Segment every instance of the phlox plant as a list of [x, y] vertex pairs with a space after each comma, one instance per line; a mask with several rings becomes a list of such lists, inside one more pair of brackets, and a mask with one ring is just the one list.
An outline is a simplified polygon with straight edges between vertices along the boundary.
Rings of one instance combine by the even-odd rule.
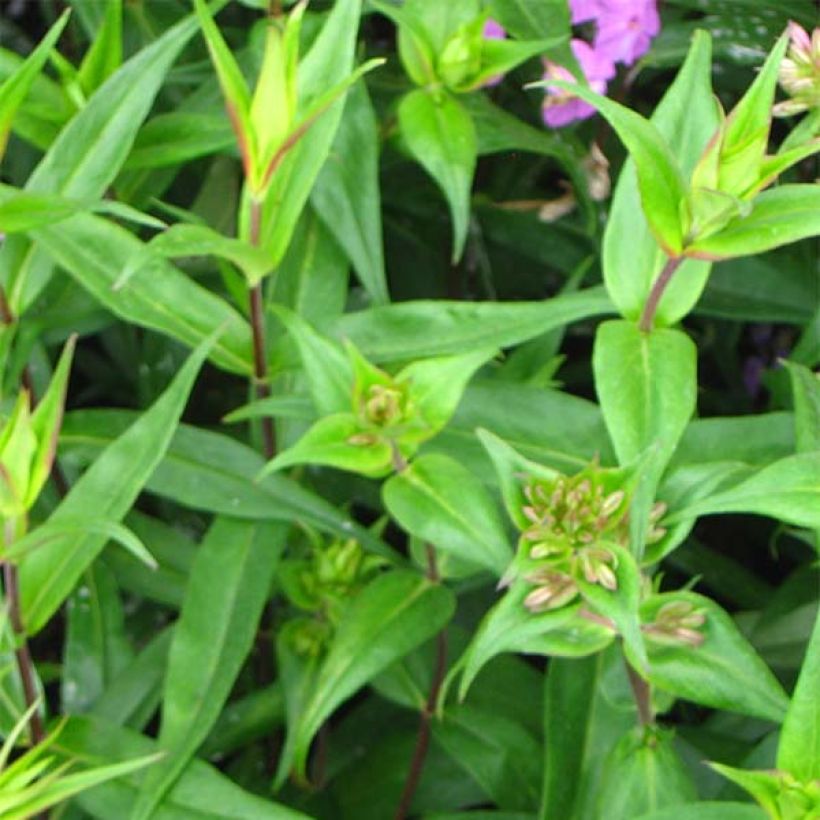
[[0, 628], [0, 816], [114, 820], [382, 820], [809, 820], [820, 817], [820, 379], [820, 182], [820, 32], [809, 0], [668, 0], [189, 0], [70, 0], [59, 17], [47, 2], [9, 3], [0, 30], [0, 500], [3, 615]]

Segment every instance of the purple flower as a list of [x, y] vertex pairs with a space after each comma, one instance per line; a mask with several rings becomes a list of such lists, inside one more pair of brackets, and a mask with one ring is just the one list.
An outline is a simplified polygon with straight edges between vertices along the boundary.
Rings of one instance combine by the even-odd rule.
[[596, 18], [600, 12], [600, 0], [570, 0], [571, 20], [572, 24], [578, 24], [590, 21]]
[[630, 65], [649, 50], [652, 38], [660, 32], [660, 20], [657, 9], [656, 0], [598, 0], [597, 31], [594, 43], [596, 50], [607, 57], [613, 62], [619, 62]]
[[485, 23], [483, 31], [483, 37], [486, 39], [504, 39], [506, 36], [506, 31], [498, 22], [490, 18]]
[[[544, 122], [551, 127], [562, 127], [576, 120], [588, 118], [595, 113], [595, 108], [577, 97], [569, 90], [561, 88], [548, 88], [543, 104], [542, 111]], [[608, 80], [615, 75], [614, 63], [605, 55], [598, 52], [583, 40], [573, 39], [571, 43], [572, 51], [592, 90], [600, 94], [605, 94]], [[568, 69], [546, 60], [544, 79], [557, 79], [574, 83], [575, 79]]]

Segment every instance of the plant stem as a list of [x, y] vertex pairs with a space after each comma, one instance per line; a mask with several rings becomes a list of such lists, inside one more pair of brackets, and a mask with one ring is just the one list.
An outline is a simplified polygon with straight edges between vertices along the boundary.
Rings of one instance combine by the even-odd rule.
[[[254, 366], [254, 387], [256, 398], [260, 400], [270, 397], [271, 391], [267, 379], [268, 375], [265, 334], [264, 300], [261, 281], [250, 288], [249, 295], [250, 318], [252, 330]], [[269, 461], [276, 453], [276, 441], [273, 420], [270, 416], [263, 416], [261, 422], [264, 455]], [[250, 207], [249, 241], [254, 246], [258, 246], [261, 221], [261, 203], [252, 197]]]
[[649, 685], [632, 666], [629, 662], [625, 660], [626, 668], [630, 685], [632, 690], [637, 709], [639, 721], [642, 727], [649, 726], [654, 723], [654, 716], [651, 703], [651, 691]]
[[[427, 700], [421, 713], [415, 748], [394, 820], [404, 820], [408, 815], [416, 789], [420, 780], [430, 742], [431, 722], [444, 678], [446, 670], [447, 652], [446, 628], [440, 631], [436, 638], [436, 660]], [[426, 545], [428, 565], [427, 576], [431, 581], [436, 583], [440, 581], [435, 552], [431, 544]]]
[[[8, 615], [15, 641], [15, 656], [21, 680], [26, 707], [31, 708], [38, 698], [38, 694], [35, 683], [34, 665], [27, 643], [20, 610], [19, 581], [17, 568], [13, 563], [6, 561], [3, 565], [4, 584]], [[32, 742], [35, 746], [44, 740], [45, 734], [40, 712], [36, 710], [31, 713], [30, 724]], [[14, 542], [16, 520], [10, 519], [5, 522], [4, 541], [6, 548]]]
[[642, 332], [647, 333], [651, 332], [654, 322], [655, 315], [661, 298], [669, 282], [677, 269], [683, 261], [683, 257], [669, 257], [664, 267], [653, 285], [641, 316], [639, 324], [639, 328]]

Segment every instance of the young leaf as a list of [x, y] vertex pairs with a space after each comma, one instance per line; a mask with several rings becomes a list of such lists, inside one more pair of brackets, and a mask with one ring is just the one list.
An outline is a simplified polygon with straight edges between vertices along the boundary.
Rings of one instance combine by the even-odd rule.
[[298, 777], [304, 778], [306, 761], [311, 740], [321, 725], [334, 710], [373, 677], [436, 634], [450, 619], [455, 603], [453, 594], [445, 587], [434, 585], [415, 573], [396, 570], [379, 577], [368, 585], [352, 602], [343, 616], [330, 649], [317, 674], [314, 688], [293, 724], [289, 726], [287, 743], [281, 758], [277, 779], [280, 784], [292, 767]]
[[105, 7], [104, 16], [86, 53], [80, 66], [78, 74], [79, 85], [87, 98], [111, 75], [119, 68], [122, 61], [122, 0], [109, 0]]
[[419, 88], [406, 95], [399, 104], [398, 115], [401, 134], [410, 152], [436, 182], [447, 200], [453, 222], [453, 241], [452, 260], [454, 264], [461, 256], [466, 242], [470, 211], [470, 194], [477, 153], [476, 130], [469, 114], [453, 96], [443, 92], [436, 94]]
[[[71, 489], [44, 526], [58, 526], [65, 521], [103, 517], [107, 520], [118, 521], [128, 511], [147, 480], [164, 455], [198, 372], [212, 342], [210, 338], [194, 351], [168, 388], [149, 410], [119, 438], [107, 448]], [[36, 634], [66, 598], [85, 569], [104, 547], [108, 537], [92, 532], [81, 532], [58, 539], [31, 553], [20, 565], [21, 611], [28, 634]]]
[[500, 577], [513, 558], [505, 528], [493, 501], [479, 480], [458, 463], [444, 456], [432, 454], [419, 456], [406, 469], [389, 479], [383, 487], [384, 503], [390, 513], [401, 526], [411, 534], [434, 545], [437, 549], [474, 565], [480, 565]]
[[134, 820], [144, 820], [151, 816], [209, 733], [224, 706], [253, 643], [275, 570], [289, 528], [285, 525], [217, 518], [200, 545], [191, 573], [170, 650], [164, 690], [159, 745], [168, 752], [163, 764], [148, 775], [130, 817]]
[[811, 528], [820, 528], [820, 471], [817, 451], [787, 456], [763, 468], [749, 478], [730, 488], [715, 493], [708, 497], [695, 502], [669, 516], [670, 523], [689, 517], [728, 512], [746, 512], [778, 518], [796, 525]]
[[[641, 207], [634, 158], [623, 166], [615, 189], [603, 239], [603, 272], [608, 291], [624, 317], [636, 320], [640, 315], [652, 285], [668, 258], [653, 236]], [[685, 174], [690, 172], [719, 123], [717, 111], [711, 87], [711, 40], [705, 31], [696, 31], [685, 62], [651, 117], [651, 121], [668, 143]], [[703, 289], [711, 265], [705, 262], [687, 260], [676, 273], [660, 301], [656, 316], [661, 323], [671, 326], [691, 310]]]
[[43, 39], [17, 70], [0, 85], [0, 160], [3, 157], [14, 116], [28, 93], [34, 81], [47, 61], [68, 20], [70, 13], [67, 9], [51, 27]]
[[648, 637], [645, 642], [649, 658], [648, 680], [663, 690], [696, 703], [762, 718], [776, 722], [781, 720], [788, 704], [788, 699], [779, 683], [738, 629], [728, 614], [708, 598], [689, 592], [653, 594], [641, 606], [641, 617], [644, 624], [651, 624], [662, 606], [675, 602], [685, 602], [706, 617], [699, 631], [703, 637], [702, 643], [694, 645], [675, 639], [661, 641]]
[[817, 682], [820, 678], [820, 615], [818, 615], [794, 691], [782, 726], [777, 756], [777, 768], [790, 774], [803, 783], [820, 780], [820, 700], [817, 696]]
[[[687, 192], [683, 174], [673, 151], [656, 126], [630, 109], [577, 84], [551, 80], [546, 83], [566, 89], [594, 107], [605, 117], [626, 147], [635, 165], [643, 210], [654, 236], [667, 255], [672, 257], [680, 255], [688, 229]], [[536, 83], [529, 87], [543, 86], [545, 83]]]
[[684, 249], [687, 256], [702, 259], [718, 260], [757, 254], [806, 238], [820, 235], [820, 186], [809, 184], [785, 184], [763, 192], [753, 200], [750, 213], [734, 217], [718, 232], [702, 239], [696, 239]]

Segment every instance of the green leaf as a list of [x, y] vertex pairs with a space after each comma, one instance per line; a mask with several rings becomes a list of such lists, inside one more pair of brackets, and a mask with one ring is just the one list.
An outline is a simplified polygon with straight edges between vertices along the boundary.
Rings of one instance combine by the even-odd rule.
[[493, 500], [476, 477], [458, 463], [444, 456], [432, 454], [418, 457], [405, 470], [389, 479], [383, 487], [384, 503], [392, 517], [409, 533], [434, 545], [439, 551], [487, 569], [500, 577], [513, 558], [506, 531]]
[[385, 437], [366, 432], [358, 418], [351, 413], [339, 413], [320, 419], [292, 446], [280, 453], [259, 472], [259, 479], [275, 471], [299, 464], [317, 464], [357, 473], [370, 477], [379, 477], [387, 474], [393, 467], [393, 451], [389, 442]]
[[810, 528], [820, 528], [820, 460], [816, 451], [786, 457], [764, 467], [749, 478], [727, 489], [714, 493], [710, 497], [699, 500], [681, 510], [676, 510], [669, 518], [670, 523], [686, 518], [718, 513], [737, 512], [753, 513], [778, 518], [793, 524]]
[[447, 199], [453, 222], [452, 262], [456, 262], [462, 255], [467, 236], [470, 214], [470, 195], [477, 154], [477, 142], [475, 128], [469, 114], [454, 97], [444, 92], [434, 93], [418, 88], [406, 95], [399, 104], [398, 115], [401, 134], [411, 154], [433, 178]]
[[86, 96], [90, 96], [111, 75], [120, 67], [122, 60], [122, 0], [109, 0], [105, 7], [103, 18], [81, 63], [78, 74], [79, 83]]
[[343, 616], [332, 644], [316, 675], [315, 686], [293, 724], [288, 726], [288, 739], [281, 758], [277, 779], [280, 784], [292, 766], [298, 777], [304, 778], [306, 760], [311, 740], [322, 724], [338, 706], [350, 697], [369, 680], [434, 635], [450, 620], [455, 604], [454, 595], [444, 587], [433, 584], [413, 572], [396, 570], [379, 577], [368, 585], [352, 602]]
[[596, 820], [633, 820], [636, 816], [652, 810], [674, 806], [678, 808], [696, 798], [696, 791], [689, 774], [674, 748], [671, 733], [658, 729], [641, 729], [630, 730], [619, 742], [606, 761], [599, 793]]
[[504, 596], [485, 616], [456, 668], [463, 670], [459, 690], [459, 699], [464, 699], [470, 686], [478, 673], [493, 657], [505, 652], [511, 652], [571, 658], [579, 658], [598, 653], [615, 640], [612, 630], [581, 615], [582, 605], [576, 604], [537, 614], [531, 612], [524, 606], [524, 599], [533, 587], [522, 580], [514, 583]]
[[658, 448], [659, 470], [667, 464], [695, 409], [697, 387], [696, 376], [697, 351], [694, 344], [683, 332], [673, 329], [657, 329], [648, 334], [641, 332], [635, 324], [624, 321], [608, 321], [599, 326], [596, 336], [593, 358], [596, 388], [606, 423], [620, 463], [624, 465], [635, 460], [653, 446]]
[[685, 248], [686, 255], [696, 258], [716, 260], [758, 254], [806, 238], [820, 235], [820, 186], [812, 184], [785, 184], [759, 194], [753, 201], [748, 215], [735, 217], [720, 231], [710, 236], [696, 240]]
[[305, 372], [315, 407], [323, 415], [351, 411], [353, 407], [353, 394], [354, 376], [349, 358], [340, 346], [317, 332], [305, 321], [293, 312], [280, 306], [271, 305], [269, 310], [285, 327], [296, 342]]
[[[109, 446], [77, 482], [40, 530], [85, 518], [102, 518], [116, 522], [125, 515], [164, 454], [186, 402], [196, 376], [208, 351], [210, 340], [195, 350], [165, 392], [126, 432]], [[21, 611], [28, 634], [36, 634], [66, 598], [87, 566], [95, 559], [106, 543], [107, 536], [92, 532], [81, 532], [57, 539], [30, 554], [20, 565]]]
[[568, 4], [565, 0], [491, 0], [490, 5], [492, 16], [496, 19], [509, 31], [519, 39], [534, 39], [568, 34], [570, 23]]
[[817, 616], [798, 679], [781, 730], [777, 756], [777, 769], [789, 773], [802, 783], [809, 783], [820, 779], [820, 700], [817, 696], [817, 682], [820, 677], [820, 615]]
[[658, 128], [635, 112], [578, 84], [551, 80], [544, 83], [536, 83], [529, 87], [553, 85], [569, 91], [594, 107], [605, 117], [626, 147], [634, 161], [643, 210], [651, 231], [666, 254], [670, 256], [680, 256], [688, 228], [687, 193], [685, 181], [674, 152]]
[[[271, 186], [265, 198], [260, 245], [269, 251], [273, 268], [277, 266], [283, 257], [291, 240], [296, 224], [320, 171], [330, 152], [342, 115], [344, 104], [340, 90], [353, 70], [354, 54], [361, 11], [361, 0], [339, 0], [334, 5], [312, 47], [299, 64], [297, 121], [303, 121], [317, 103], [321, 103], [321, 112], [314, 111], [310, 116], [314, 118], [321, 114], [287, 154], [273, 176]], [[329, 89], [334, 90], [333, 102], [327, 97]]]
[[808, 368], [796, 362], [784, 361], [790, 375], [795, 407], [795, 418], [796, 448], [797, 452], [810, 452], [820, 450], [820, 378]]
[[495, 77], [502, 76], [520, 64], [534, 57], [544, 54], [569, 40], [566, 36], [558, 36], [545, 39], [521, 41], [503, 39], [497, 40], [490, 39], [484, 41], [482, 48], [482, 62], [481, 69], [477, 76], [469, 78], [468, 90], [478, 89]]
[[[264, 465], [263, 457], [248, 446], [225, 435], [185, 425], [179, 425], [165, 454], [146, 484], [147, 490], [189, 508], [222, 515], [265, 521], [301, 522], [344, 538], [354, 537], [368, 549], [396, 560], [396, 556], [380, 539], [316, 494], [283, 476], [270, 476], [258, 482], [253, 479]], [[61, 437], [61, 455], [73, 462], [90, 463], [137, 418], [137, 414], [126, 411], [101, 410], [68, 414]]]
[[417, 413], [421, 416], [429, 428], [424, 434], [426, 438], [438, 431], [448, 422], [461, 398], [466, 385], [478, 368], [496, 355], [497, 350], [493, 348], [480, 348], [469, 353], [453, 356], [432, 358], [412, 363], [400, 371], [396, 376], [397, 382], [405, 382], [409, 384], [408, 393]]
[[[622, 168], [614, 194], [603, 239], [603, 270], [608, 292], [624, 317], [636, 320], [640, 315], [654, 281], [668, 258], [653, 236], [641, 207], [634, 160], [630, 159]], [[686, 61], [650, 119], [673, 151], [684, 174], [689, 174], [719, 123], [717, 111], [711, 88], [711, 40], [705, 31], [697, 31], [694, 36]], [[678, 270], [661, 298], [656, 316], [663, 325], [674, 324], [690, 311], [704, 287], [710, 268], [708, 263], [691, 260], [685, 262]]]
[[[239, 787], [215, 768], [202, 761], [193, 760], [163, 803], [157, 816], [163, 820], [257, 820], [307, 820], [307, 816], [287, 807], [259, 797]], [[86, 760], [117, 761], [157, 752], [157, 744], [144, 736], [99, 719], [70, 718], [61, 734], [56, 749], [66, 758], [81, 758]], [[94, 818], [126, 817], [137, 795], [142, 777], [133, 775], [84, 793], [77, 798], [78, 804]]]
[[117, 291], [113, 287], [131, 259], [140, 256], [145, 246], [131, 232], [104, 219], [89, 215], [80, 215], [55, 227], [43, 227], [34, 232], [34, 240], [63, 268], [102, 305], [121, 318], [141, 326], [153, 329], [177, 339], [190, 346], [196, 346], [219, 326], [226, 330], [212, 347], [210, 355], [215, 364], [231, 372], [249, 376], [252, 371], [250, 326], [224, 299], [197, 284], [169, 263], [159, 260], [147, 271], [131, 280]]
[[131, 260], [115, 284], [114, 289], [119, 290], [133, 277], [149, 266], [159, 257], [170, 258], [190, 256], [211, 255], [228, 260], [242, 271], [250, 288], [258, 284], [271, 269], [269, 258], [264, 251], [241, 240], [227, 237], [204, 225], [184, 224], [180, 223], [172, 226], [155, 237], [141, 249], [135, 258]]
[[[35, 193], [55, 193], [81, 201], [100, 198], [115, 179], [127, 156], [139, 128], [151, 107], [172, 63], [195, 30], [195, 19], [187, 17], [125, 63], [92, 97], [85, 106], [62, 130], [26, 183], [26, 190]], [[13, 237], [5, 242], [0, 253], [0, 277], [12, 311], [19, 315], [31, 304], [51, 277], [52, 260], [22, 237]]]
[[694, 802], [654, 811], [640, 816], [637, 820], [764, 820], [765, 816], [760, 808], [746, 803], [707, 801], [709, 802]]
[[8, 137], [14, 117], [29, 91], [32, 85], [47, 61], [68, 20], [70, 12], [65, 11], [52, 26], [42, 40], [34, 50], [0, 86], [0, 160], [4, 154]]
[[124, 610], [115, 578], [107, 567], [96, 563], [89, 568], [79, 586], [68, 599], [66, 638], [63, 653], [63, 664], [61, 684], [61, 710], [65, 715], [89, 711], [93, 707], [109, 684], [130, 663], [133, 652], [125, 631]]
[[286, 525], [244, 521], [219, 517], [211, 526], [197, 552], [170, 648], [163, 700], [159, 745], [168, 752], [162, 766], [149, 773], [130, 816], [134, 820], [144, 820], [152, 815], [211, 730], [224, 706], [252, 646], [288, 530]]
[[339, 321], [336, 328], [338, 335], [351, 339], [362, 353], [375, 362], [405, 361], [430, 356], [455, 354], [481, 347], [509, 347], [563, 325], [582, 319], [611, 312], [612, 306], [603, 288], [592, 288], [538, 302], [500, 303], [421, 300], [386, 306], [345, 314]]
[[29, 231], [33, 228], [58, 222], [82, 210], [82, 204], [53, 194], [42, 194], [5, 188], [0, 195], [3, 199], [0, 203], [0, 231], [7, 234]]
[[213, 20], [204, 0], [194, 0], [194, 8], [214, 66], [225, 101], [228, 115], [236, 134], [247, 173], [253, 166], [257, 155], [257, 148], [250, 122], [250, 111], [251, 103], [250, 92], [240, 69], [230, 49]]
[[687, 603], [705, 615], [705, 622], [699, 630], [705, 640], [697, 647], [682, 642], [658, 641], [647, 637], [646, 646], [649, 658], [648, 680], [663, 690], [696, 703], [778, 722], [782, 719], [789, 701], [779, 683], [745, 638], [741, 634], [728, 614], [710, 599], [694, 593], [680, 592], [653, 594], [641, 606], [641, 617], [644, 624], [652, 623], [659, 609], [666, 604], [679, 601]]
[[519, 724], [495, 712], [466, 704], [447, 707], [440, 721], [434, 722], [432, 731], [435, 741], [442, 746], [452, 759], [478, 783], [489, 799], [501, 809], [515, 809], [526, 810], [536, 804], [538, 796], [538, 780], [542, 751], [536, 739]]
[[593, 715], [592, 705], [602, 660], [596, 656], [583, 659], [554, 658], [550, 660], [545, 682], [544, 732], [548, 745], [543, 773], [543, 787], [539, 817], [543, 820], [558, 816], [575, 817], [575, 803], [579, 788]]
[[351, 89], [346, 98], [344, 112], [328, 159], [320, 171], [311, 195], [311, 202], [327, 227], [349, 258], [363, 286], [375, 305], [389, 302], [384, 263], [382, 241], [381, 206], [378, 177], [379, 155], [378, 123], [363, 81], [359, 81]]

